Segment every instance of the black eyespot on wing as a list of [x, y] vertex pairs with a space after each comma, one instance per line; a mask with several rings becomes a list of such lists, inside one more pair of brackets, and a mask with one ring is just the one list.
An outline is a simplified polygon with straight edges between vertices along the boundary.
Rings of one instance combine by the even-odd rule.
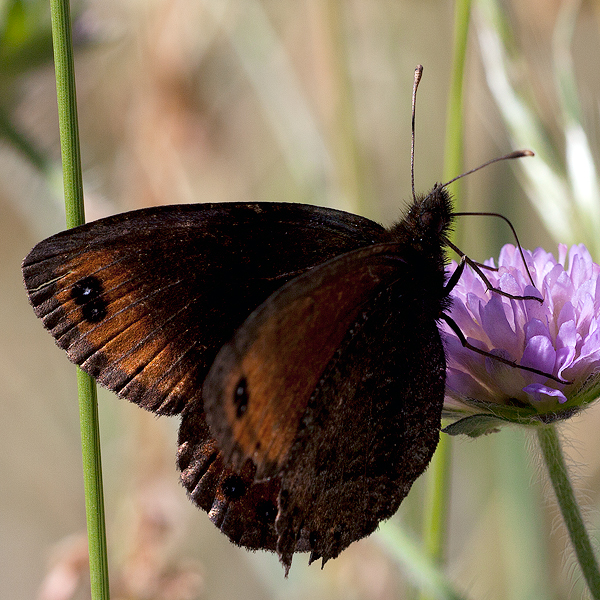
[[241, 378], [235, 390], [234, 397], [234, 402], [236, 409], [236, 418], [241, 418], [245, 413], [247, 409], [249, 398], [247, 387], [247, 382], [245, 378]]
[[102, 292], [102, 284], [99, 279], [93, 276], [87, 276], [75, 283], [72, 288], [72, 297], [75, 303], [79, 305], [82, 305], [88, 302], [99, 298]]
[[88, 321], [92, 323], [97, 323], [103, 320], [107, 315], [107, 302], [102, 298], [103, 288], [101, 281], [97, 278], [93, 276], [87, 276], [75, 283], [71, 290], [71, 296], [75, 304], [81, 306], [83, 317]]
[[227, 500], [237, 500], [245, 495], [247, 488], [246, 484], [240, 475], [231, 475], [224, 480], [221, 485], [221, 489]]

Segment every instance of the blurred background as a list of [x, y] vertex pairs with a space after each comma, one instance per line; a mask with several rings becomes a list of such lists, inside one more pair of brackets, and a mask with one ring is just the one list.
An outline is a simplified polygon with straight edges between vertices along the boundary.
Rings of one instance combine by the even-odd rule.
[[[77, 82], [87, 220], [145, 206], [173, 203], [245, 201], [294, 201], [329, 206], [355, 212], [388, 225], [400, 217], [410, 195], [410, 108], [414, 66], [425, 65], [417, 104], [415, 174], [417, 190], [426, 191], [443, 178], [445, 124], [452, 59], [454, 4], [448, 0], [87, 0], [73, 3]], [[0, 493], [0, 598], [53, 600], [88, 597], [84, 506], [74, 369], [34, 316], [21, 283], [20, 262], [35, 242], [65, 227], [48, 0], [3, 0], [0, 4]], [[600, 43], [600, 3], [591, 1], [528, 0], [497, 2], [474, 1], [465, 69], [464, 170], [517, 147], [531, 147], [537, 157], [494, 165], [466, 179], [457, 199], [461, 210], [499, 211], [511, 219], [525, 248], [586, 241], [599, 262], [597, 218], [599, 207], [594, 161], [599, 155]], [[100, 389], [100, 409], [111, 581], [114, 599], [338, 598], [378, 599], [415, 597], [405, 570], [374, 535], [350, 547], [322, 571], [297, 554], [288, 580], [274, 555], [237, 549], [187, 500], [175, 468], [177, 419], [158, 419]], [[521, 430], [509, 429], [474, 441], [455, 439], [446, 572], [457, 588], [472, 599], [585, 598], [582, 582], [532, 438]], [[600, 409], [593, 407], [560, 428], [591, 534], [598, 541], [600, 488]], [[496, 219], [461, 220], [456, 243], [474, 259], [484, 261], [512, 238]], [[420, 530], [423, 486], [419, 479], [392, 524], [418, 536]]]

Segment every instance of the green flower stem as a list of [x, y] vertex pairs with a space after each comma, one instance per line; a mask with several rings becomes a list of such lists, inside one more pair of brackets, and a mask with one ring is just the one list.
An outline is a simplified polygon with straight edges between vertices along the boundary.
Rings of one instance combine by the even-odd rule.
[[65, 0], [50, 0], [57, 95], [63, 178], [67, 226], [69, 228], [80, 225], [85, 222], [81, 163], [76, 99], [74, 65], [69, 2]]
[[91, 600], [109, 600], [109, 581], [106, 534], [100, 446], [100, 439], [96, 385], [92, 377], [77, 368], [77, 379], [80, 413], [80, 420], [86, 506], [91, 594]]
[[[74, 227], [85, 222], [84, 211], [82, 175], [77, 114], [73, 52], [69, 0], [50, 0], [59, 121], [67, 227]], [[79, 370], [77, 374], [80, 415], [88, 539], [92, 600], [109, 600], [107, 559], [99, 430], [95, 382], [87, 375]]]
[[580, 566], [593, 598], [600, 599], [600, 573], [588, 534], [584, 525], [580, 509], [575, 498], [575, 495], [568, 476], [567, 468], [556, 429], [554, 425], [545, 425], [537, 429], [539, 443], [557, 499], [560, 510], [564, 520]]
[[[448, 181], [462, 172], [463, 168], [463, 82], [471, 7], [471, 0], [458, 0], [455, 5], [454, 21], [453, 56], [453, 61], [447, 112], [444, 155], [444, 181]], [[453, 184], [453, 189], [457, 194], [460, 181]], [[457, 201], [455, 198], [455, 210], [458, 210], [456, 206]]]
[[446, 537], [446, 529], [450, 483], [451, 449], [451, 440], [450, 436], [442, 434], [434, 456], [429, 466], [425, 502], [423, 532], [423, 545], [430, 559], [437, 565], [443, 562]]

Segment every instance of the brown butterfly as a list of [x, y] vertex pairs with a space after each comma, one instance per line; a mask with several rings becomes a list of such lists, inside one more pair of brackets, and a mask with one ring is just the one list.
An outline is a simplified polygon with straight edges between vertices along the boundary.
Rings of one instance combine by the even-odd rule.
[[418, 476], [425, 470], [438, 443], [444, 392], [446, 362], [437, 324], [451, 304], [444, 274], [446, 235], [453, 219], [450, 196], [444, 186], [435, 185], [428, 195], [416, 197], [403, 219], [388, 229], [360, 216], [325, 208], [293, 204], [211, 204], [157, 207], [118, 215], [60, 233], [38, 244], [23, 262], [24, 280], [33, 309], [70, 359], [104, 386], [157, 415], [181, 415], [177, 464], [189, 496], [234, 543], [249, 548], [276, 551], [288, 572], [294, 552], [310, 551], [310, 561], [332, 559], [353, 542], [371, 534], [381, 521], [392, 516]]
[[246, 547], [276, 550], [288, 569], [294, 551], [311, 550], [311, 558], [331, 559], [352, 542], [373, 532], [379, 521], [393, 515], [411, 485], [428, 463], [438, 441], [444, 389], [445, 360], [436, 321], [447, 304], [440, 237], [451, 221], [447, 191], [437, 187], [430, 195], [417, 201], [405, 219], [389, 230], [356, 215], [312, 206], [289, 204], [213, 204], [158, 207], [115, 216], [60, 233], [38, 244], [24, 261], [23, 274], [33, 308], [70, 359], [108, 388], [158, 415], [182, 415], [177, 461], [190, 496], [233, 541]]

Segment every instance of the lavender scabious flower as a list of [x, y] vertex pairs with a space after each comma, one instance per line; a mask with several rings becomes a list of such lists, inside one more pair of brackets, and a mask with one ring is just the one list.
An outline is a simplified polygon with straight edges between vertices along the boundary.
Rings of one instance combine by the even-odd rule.
[[[492, 286], [512, 295], [542, 297], [544, 301], [510, 299], [488, 290], [479, 275], [467, 267], [451, 294], [453, 304], [449, 314], [472, 345], [521, 365], [535, 368], [570, 383], [560, 383], [550, 378], [508, 365], [465, 348], [446, 323], [442, 323], [441, 330], [447, 356], [447, 376], [444, 416], [459, 420], [445, 429], [450, 434], [464, 433], [474, 436], [493, 430], [506, 421], [532, 425], [567, 418], [600, 396], [600, 266], [594, 263], [584, 245], [575, 245], [567, 252], [567, 246], [559, 245], [558, 259], [541, 248], [523, 253], [536, 288], [531, 285], [521, 255], [513, 245], [506, 245], [501, 249], [497, 271], [483, 270]], [[454, 262], [448, 269], [452, 273], [457, 266]], [[491, 259], [484, 264], [495, 267]]]

